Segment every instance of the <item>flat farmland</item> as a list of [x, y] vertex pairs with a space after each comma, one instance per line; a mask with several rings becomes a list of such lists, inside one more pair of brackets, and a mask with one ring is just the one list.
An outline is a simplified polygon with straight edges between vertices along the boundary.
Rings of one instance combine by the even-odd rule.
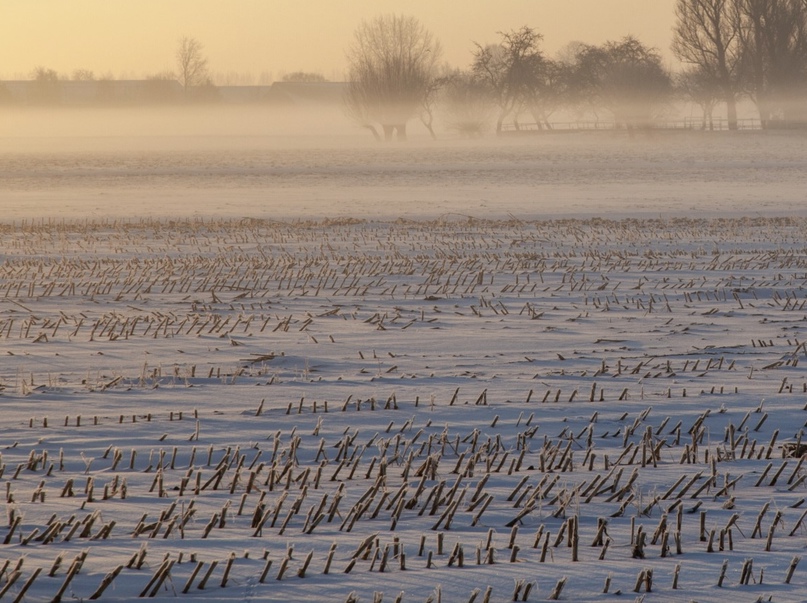
[[0, 408], [2, 412], [2, 484], [6, 513], [0, 532], [0, 595], [8, 600], [129, 599], [404, 601], [599, 601], [614, 598], [649, 601], [803, 600], [807, 568], [800, 563], [807, 537], [803, 432], [807, 414], [807, 249], [804, 216], [747, 214], [699, 215], [535, 217], [523, 213], [499, 216], [452, 211], [431, 216], [233, 217], [18, 217], [0, 227]]

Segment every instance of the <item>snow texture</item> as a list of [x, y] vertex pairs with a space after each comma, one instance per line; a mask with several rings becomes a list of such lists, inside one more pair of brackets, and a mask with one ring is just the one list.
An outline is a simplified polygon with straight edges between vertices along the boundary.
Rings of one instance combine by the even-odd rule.
[[692, 133], [630, 138], [617, 134], [558, 135], [487, 141], [450, 141], [381, 147], [353, 137], [331, 140], [244, 138], [3, 141], [0, 240], [0, 468], [6, 515], [0, 530], [0, 596], [10, 601], [89, 600], [104, 587], [99, 600], [328, 601], [605, 601], [804, 601], [807, 571], [799, 562], [807, 535], [803, 431], [807, 413], [807, 244], [807, 138], [798, 133]]

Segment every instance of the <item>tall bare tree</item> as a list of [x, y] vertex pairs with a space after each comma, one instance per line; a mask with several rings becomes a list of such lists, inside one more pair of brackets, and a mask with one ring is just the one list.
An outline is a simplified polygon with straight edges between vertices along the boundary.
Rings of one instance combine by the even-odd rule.
[[700, 78], [710, 79], [721, 92], [722, 100], [726, 103], [729, 129], [737, 129], [737, 99], [740, 87], [740, 71], [743, 54], [743, 47], [741, 35], [742, 19], [737, 0], [678, 0], [675, 7], [676, 19], [672, 48], [677, 57], [684, 62], [696, 67], [696, 72]]
[[179, 40], [179, 44], [176, 53], [176, 57], [179, 81], [183, 88], [186, 96], [188, 96], [190, 91], [195, 88], [205, 85], [209, 81], [208, 70], [208, 63], [207, 59], [203, 54], [203, 46], [197, 39], [190, 37], [183, 37]]
[[541, 78], [546, 61], [539, 47], [542, 36], [532, 28], [525, 26], [520, 29], [507, 32], [499, 32], [501, 40], [498, 44], [483, 46], [477, 43], [472, 66], [472, 71], [476, 78], [487, 85], [498, 108], [498, 114], [496, 120], [496, 134], [501, 133], [504, 120], [515, 113], [519, 108], [529, 104], [529, 99], [535, 97], [541, 87]]
[[441, 54], [440, 44], [418, 19], [413, 17], [393, 14], [380, 16], [370, 21], [363, 22], [355, 31], [353, 41], [347, 52], [349, 67], [349, 80], [344, 99], [348, 114], [363, 126], [368, 128], [380, 139], [374, 124], [381, 125], [386, 140], [391, 140], [396, 133], [399, 140], [406, 140], [406, 124], [410, 119], [419, 115], [436, 76], [436, 66]]
[[745, 25], [743, 29], [743, 42], [748, 90], [758, 107], [763, 127], [768, 127], [775, 120], [786, 123], [807, 121], [807, 99], [807, 0], [737, 0]]

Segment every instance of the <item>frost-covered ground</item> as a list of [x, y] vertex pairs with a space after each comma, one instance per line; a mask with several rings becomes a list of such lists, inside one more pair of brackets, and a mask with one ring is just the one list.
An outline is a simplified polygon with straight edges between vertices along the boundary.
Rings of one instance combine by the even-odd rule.
[[797, 563], [805, 548], [806, 473], [796, 453], [807, 415], [807, 293], [806, 138], [784, 134], [691, 135], [636, 139], [590, 135], [377, 147], [362, 140], [172, 139], [2, 141], [0, 264], [0, 466], [7, 520], [0, 529], [0, 596], [13, 600], [88, 599], [107, 583], [100, 600], [155, 599], [365, 601], [503, 601], [548, 599], [561, 580], [560, 600], [726, 601], [804, 601], [807, 567]]

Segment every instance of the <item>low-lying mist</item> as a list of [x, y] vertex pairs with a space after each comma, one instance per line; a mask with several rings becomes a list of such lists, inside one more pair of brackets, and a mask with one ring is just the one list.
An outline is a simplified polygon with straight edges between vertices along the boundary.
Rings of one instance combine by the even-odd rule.
[[0, 221], [47, 217], [167, 217], [200, 216], [295, 218], [346, 216], [364, 218], [431, 217], [449, 213], [477, 216], [642, 215], [772, 211], [782, 213], [807, 212], [807, 131], [752, 131], [648, 130], [629, 133], [624, 130], [532, 132], [467, 139], [438, 127], [436, 141], [416, 118], [407, 127], [408, 142], [377, 143], [369, 131], [350, 121], [339, 106], [283, 108], [249, 105], [134, 108], [0, 108]]
[[142, 147], [150, 148], [159, 142], [170, 147], [195, 148], [205, 139], [216, 139], [218, 144], [226, 144], [226, 139], [232, 139], [230, 144], [245, 145], [250, 138], [263, 138], [262, 144], [288, 144], [290, 138], [295, 138], [295, 144], [315, 141], [320, 144], [355, 138], [362, 141], [369, 138], [368, 134], [356, 126], [345, 116], [340, 107], [331, 106], [293, 107], [275, 107], [256, 105], [173, 105], [145, 107], [108, 107], [64, 108], [41, 107], [8, 108], [0, 110], [0, 149], [40, 148], [43, 144], [67, 148], [87, 148], [97, 145], [108, 148], [115, 145], [115, 139], [125, 140], [125, 148]]

